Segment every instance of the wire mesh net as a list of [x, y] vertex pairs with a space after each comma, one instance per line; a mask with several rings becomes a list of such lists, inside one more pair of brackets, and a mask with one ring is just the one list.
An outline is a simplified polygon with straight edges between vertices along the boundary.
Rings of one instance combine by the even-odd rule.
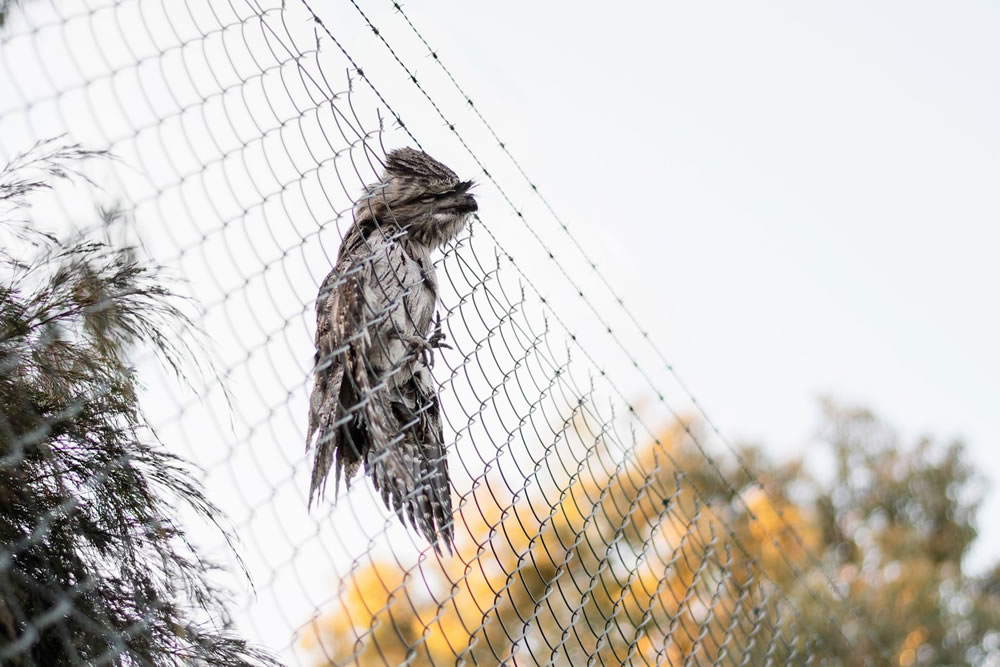
[[[843, 590], [811, 549], [812, 537], [704, 415], [663, 355], [419, 29], [399, 4], [227, 1], [168, 3], [163, 0], [26, 1], [8, 11], [0, 37], [0, 160], [6, 162], [52, 136], [116, 156], [87, 166], [102, 198], [118, 200], [131, 214], [82, 228], [142, 246], [142, 253], [182, 280], [218, 369], [185, 390], [148, 354], [134, 360], [144, 383], [143, 409], [163, 446], [198, 464], [207, 495], [229, 515], [239, 539], [237, 549], [256, 586], [237, 595], [233, 624], [239, 634], [297, 664], [569, 664], [792, 664], [827, 661], [837, 646], [879, 642], [853, 615]], [[387, 146], [417, 145], [478, 185], [479, 213], [435, 258], [441, 320], [450, 348], [438, 350], [432, 376], [440, 399], [454, 510], [455, 554], [440, 554], [388, 510], [366, 479], [306, 510], [312, 458], [304, 450], [314, 347], [316, 298], [367, 185], [382, 177]], [[21, 617], [6, 605], [4, 662], [32, 664], [33, 628], [59, 626], [68, 612], [56, 604], [45, 617]], [[60, 188], [51, 210], [40, 204], [34, 218], [79, 218], [87, 193]], [[193, 540], [213, 555], [222, 552], [218, 536], [195, 529]], [[101, 662], [132, 664], [128, 655], [110, 653]], [[4, 571], [17, 562], [5, 544]]]

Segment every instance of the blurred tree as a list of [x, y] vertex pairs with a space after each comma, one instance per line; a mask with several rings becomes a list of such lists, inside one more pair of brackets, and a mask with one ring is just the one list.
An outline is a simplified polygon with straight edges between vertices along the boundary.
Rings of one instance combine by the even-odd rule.
[[482, 483], [464, 506], [462, 517], [468, 527], [455, 558], [424, 560], [411, 568], [371, 559], [343, 580], [337, 608], [317, 621], [304, 641], [318, 664], [454, 664], [458, 658], [481, 665], [507, 661], [566, 664], [596, 658], [603, 664], [767, 664], [799, 664], [811, 656], [847, 665], [979, 664], [1000, 658], [1000, 568], [979, 579], [963, 571], [963, 559], [975, 537], [973, 518], [981, 489], [958, 444], [942, 446], [926, 440], [905, 448], [891, 429], [868, 412], [825, 404], [822, 439], [837, 464], [827, 480], [810, 477], [800, 459], [773, 465], [756, 448], [742, 447], [741, 457], [759, 476], [751, 481], [738, 464], [710, 463], [694, 441], [698, 425], [677, 424], [632, 451], [608, 442], [580, 419], [575, 423], [577, 456], [589, 444], [589, 455], [574, 473], [525, 498], [491, 501], [502, 484]]
[[[37, 231], [21, 216], [30, 194], [50, 187], [55, 179], [77, 176], [72, 164], [95, 153], [45, 142], [0, 170], [0, 413], [0, 664], [13, 665], [115, 664], [120, 665], [225, 665], [274, 664], [270, 657], [229, 633], [223, 595], [209, 581], [213, 566], [199, 556], [175, 517], [182, 505], [217, 526], [222, 519], [182, 460], [159, 448], [139, 409], [139, 379], [127, 359], [138, 346], [153, 347], [177, 372], [187, 351], [176, 331], [189, 325], [175, 298], [131, 252], [83, 239], [67, 242]], [[120, 213], [104, 211], [105, 223]]]

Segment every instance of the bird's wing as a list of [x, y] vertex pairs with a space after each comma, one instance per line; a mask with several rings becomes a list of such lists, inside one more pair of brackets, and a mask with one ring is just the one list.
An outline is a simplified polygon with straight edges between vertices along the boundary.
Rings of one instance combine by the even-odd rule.
[[343, 471], [348, 482], [362, 460], [381, 489], [387, 505], [400, 512], [408, 489], [412, 489], [420, 466], [398, 446], [400, 428], [391, 411], [391, 395], [402, 378], [408, 374], [405, 347], [399, 337], [407, 319], [399, 314], [405, 307], [406, 294], [414, 287], [414, 263], [398, 241], [377, 232], [349, 246], [323, 284], [317, 301], [316, 368], [306, 446], [315, 442], [316, 448], [309, 502], [317, 490], [322, 494], [331, 467], [336, 466], [336, 485]]
[[[350, 353], [354, 347], [363, 349], [366, 345], [367, 332], [365, 325], [361, 276], [351, 262], [339, 263], [327, 277], [322, 285], [316, 303], [317, 319], [314, 385], [310, 401], [310, 411], [306, 442], [308, 450], [314, 443], [316, 448], [309, 499], [310, 505], [317, 490], [322, 497], [330, 469], [337, 454], [337, 474], [336, 487], [345, 464], [343, 453], [337, 451], [347, 443], [340, 443], [338, 419], [342, 418], [341, 396]], [[348, 479], [354, 471], [348, 470]]]

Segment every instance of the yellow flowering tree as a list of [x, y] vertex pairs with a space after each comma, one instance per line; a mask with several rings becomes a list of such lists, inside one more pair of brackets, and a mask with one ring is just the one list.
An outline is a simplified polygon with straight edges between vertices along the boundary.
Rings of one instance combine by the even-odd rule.
[[891, 430], [867, 412], [826, 407], [824, 436], [836, 465], [830, 479], [814, 480], [798, 459], [775, 466], [753, 448], [744, 447], [724, 464], [711, 462], [700, 449], [697, 423], [678, 423], [633, 448], [617, 445], [577, 423], [572, 438], [547, 453], [572, 464], [518, 494], [497, 495], [500, 480], [485, 478], [464, 502], [455, 557], [429, 557], [411, 566], [375, 559], [352, 571], [334, 610], [316, 620], [306, 641], [319, 665], [558, 663], [646, 664], [804, 662], [809, 655], [834, 659], [844, 664], [964, 664], [1000, 657], [1000, 583], [996, 573], [975, 579], [962, 570], [962, 559], [974, 539], [975, 479], [958, 446], [941, 447], [927, 441], [903, 448]]

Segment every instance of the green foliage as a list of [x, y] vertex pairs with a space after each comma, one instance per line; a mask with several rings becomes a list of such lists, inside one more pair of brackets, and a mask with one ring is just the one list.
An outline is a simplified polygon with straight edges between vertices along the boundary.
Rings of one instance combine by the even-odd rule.
[[[223, 593], [208, 581], [214, 566], [199, 556], [175, 517], [181, 503], [218, 527], [221, 517], [183, 461], [160, 447], [144, 419], [139, 406], [140, 381], [128, 358], [139, 347], [151, 348], [178, 373], [190, 351], [177, 343], [176, 330], [190, 326], [176, 298], [134, 253], [82, 238], [65, 241], [36, 231], [19, 217], [30, 194], [50, 187], [52, 179], [74, 177], [73, 162], [96, 154], [44, 142], [0, 172], [0, 233], [5, 237], [0, 262], [0, 660], [3, 664], [238, 665], [274, 663], [266, 654], [229, 633]], [[102, 212], [109, 223], [120, 211]]]
[[981, 664], [1000, 659], [1000, 589], [997, 568], [983, 576], [970, 576], [964, 561], [977, 536], [974, 521], [985, 483], [970, 465], [960, 442], [944, 443], [924, 438], [913, 444], [900, 443], [897, 433], [867, 410], [843, 408], [826, 403], [823, 436], [836, 462], [833, 480], [817, 486], [814, 504], [817, 524], [823, 535], [823, 558], [844, 585], [854, 611], [844, 631], [859, 641], [854, 647], [844, 647], [845, 664], [878, 664], [881, 660], [876, 646], [861, 642], [860, 637], [875, 637], [898, 664], [946, 665]]

